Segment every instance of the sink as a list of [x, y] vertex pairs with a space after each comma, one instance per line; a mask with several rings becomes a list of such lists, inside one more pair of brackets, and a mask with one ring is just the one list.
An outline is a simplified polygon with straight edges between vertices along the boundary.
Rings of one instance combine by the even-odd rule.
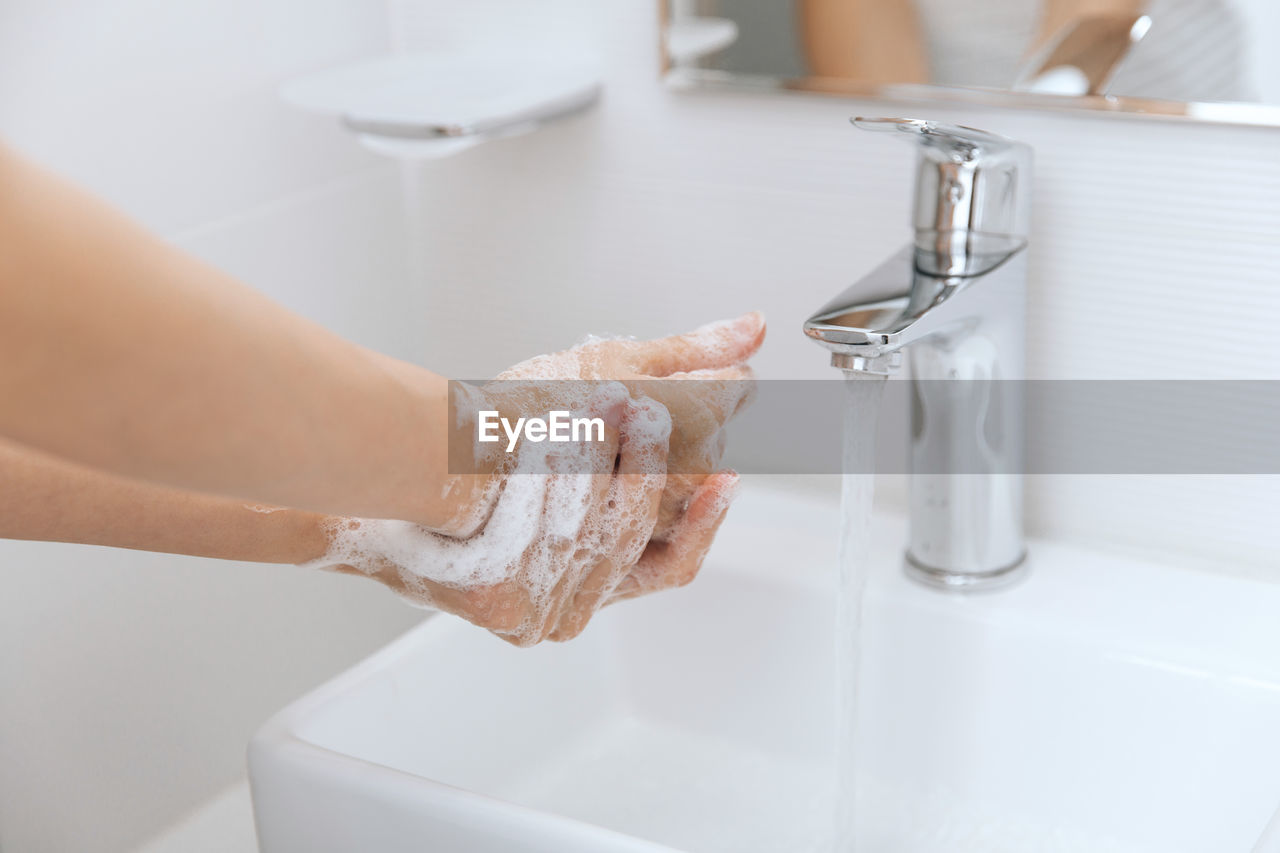
[[[830, 850], [836, 692], [833, 616], [839, 510], [833, 502], [750, 486], [735, 505], [698, 581], [686, 588], [608, 609], [573, 643], [517, 650], [449, 616], [431, 618], [385, 649], [277, 714], [255, 737], [248, 752], [259, 842], [264, 853], [445, 851], [580, 853]], [[902, 520], [877, 516], [867, 592], [858, 769], [860, 850], [875, 852], [1038, 851], [1248, 853], [1280, 800], [1280, 585], [1152, 563], [1050, 542], [1032, 542], [1030, 576], [1014, 589], [959, 596], [916, 585], [901, 572]]]

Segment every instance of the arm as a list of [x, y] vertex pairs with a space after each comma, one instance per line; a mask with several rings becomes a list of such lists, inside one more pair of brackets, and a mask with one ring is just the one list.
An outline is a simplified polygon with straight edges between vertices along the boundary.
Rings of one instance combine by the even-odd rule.
[[[715, 468], [714, 436], [743, 402], [724, 406], [720, 379], [737, 377], [765, 336], [763, 317], [753, 314], [660, 341], [601, 341], [526, 364], [560, 364], [549, 378], [611, 379], [696, 378], [662, 400], [625, 399], [613, 445], [596, 447], [599, 474], [549, 473], [531, 488], [507, 489], [491, 468], [468, 475], [447, 474], [451, 431], [472, 431], [451, 421], [445, 379], [354, 345], [286, 311], [259, 294], [151, 237], [110, 209], [0, 148], [0, 536], [55, 540], [240, 559], [314, 564], [369, 574], [414, 601], [464, 616], [519, 644], [574, 636], [598, 608], [614, 600], [686, 583], [694, 576], [727, 508], [737, 476]], [[668, 484], [667, 453], [696, 461]], [[262, 514], [240, 500], [300, 507]], [[664, 502], [669, 510], [660, 538], [654, 536]], [[657, 411], [667, 420], [666, 433], [653, 430]], [[667, 409], [681, 420], [673, 433]], [[407, 526], [367, 519], [403, 519]], [[455, 576], [460, 565], [479, 572]]]
[[479, 477], [450, 478], [447, 472], [447, 380], [359, 347], [301, 318], [230, 277], [163, 243], [98, 201], [0, 147], [0, 401], [0, 436], [84, 465], [169, 486], [344, 515], [401, 518], [449, 532], [465, 532], [484, 485]]
[[910, 0], [802, 0], [798, 7], [800, 33], [811, 75], [819, 77], [847, 78], [870, 84], [895, 83], [924, 83], [929, 81], [928, 62], [914, 5]]
[[227, 498], [210, 497], [123, 479], [0, 441], [0, 538], [68, 542], [259, 562], [305, 562], [323, 556], [328, 543], [324, 516], [295, 510], [267, 510]]
[[[599, 478], [588, 526], [604, 533], [581, 538], [571, 556], [549, 563], [539, 542], [532, 539], [498, 583], [458, 588], [433, 582], [371, 549], [342, 553], [340, 531], [351, 530], [352, 521], [284, 508], [267, 508], [127, 480], [75, 465], [10, 443], [0, 442], [0, 538], [70, 542], [259, 562], [302, 563], [372, 577], [413, 602], [456, 614], [521, 646], [545, 639], [568, 640], [580, 633], [597, 609], [615, 601], [688, 583], [697, 572], [728, 506], [736, 476], [715, 475], [696, 490], [686, 519], [667, 543], [645, 545], [656, 519], [663, 480], [634, 473], [642, 468], [665, 464], [666, 436], [641, 436], [612, 445], [607, 452], [621, 451], [621, 474]], [[423, 533], [419, 541], [430, 553], [486, 546]], [[530, 575], [565, 577], [551, 597], [530, 592]], [[355, 522], [368, 525], [375, 545], [378, 527], [392, 522]]]
[[301, 563], [320, 558], [329, 546], [324, 516], [296, 510], [257, 508], [237, 500], [200, 495], [125, 479], [70, 463], [13, 444], [0, 442], [0, 538], [24, 539], [100, 545], [237, 560], [280, 563]]
[[1059, 36], [1066, 26], [1076, 20], [1093, 16], [1130, 15], [1140, 15], [1149, 4], [1149, 0], [1045, 0], [1036, 34], [1028, 48], [1028, 56], [1039, 50], [1051, 40]]
[[[719, 464], [717, 433], [749, 399], [750, 384], [741, 363], [759, 348], [765, 329], [760, 315], [748, 315], [679, 336], [653, 341], [606, 341], [586, 344], [570, 352], [532, 359], [512, 371], [530, 378], [541, 373], [648, 380], [660, 375], [684, 381], [644, 384], [654, 399], [623, 397], [608, 404], [615, 427], [608, 442], [577, 447], [593, 461], [579, 473], [530, 475], [519, 489], [503, 488], [482, 530], [468, 539], [442, 536], [398, 522], [340, 518], [285, 508], [265, 512], [232, 499], [212, 497], [125, 479], [0, 440], [0, 537], [72, 542], [254, 561], [302, 563], [361, 574], [377, 579], [411, 601], [456, 614], [519, 645], [576, 637], [600, 606], [690, 582], [697, 573], [728, 508], [738, 475], [714, 470]], [[577, 514], [570, 531], [564, 513]], [[678, 473], [667, 475], [670, 456]]]

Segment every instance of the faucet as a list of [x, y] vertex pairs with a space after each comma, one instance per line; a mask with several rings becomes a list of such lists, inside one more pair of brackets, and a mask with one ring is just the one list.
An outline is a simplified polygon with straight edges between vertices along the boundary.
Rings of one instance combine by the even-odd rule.
[[888, 376], [906, 366], [911, 384], [909, 532], [905, 564], [908, 575], [936, 587], [966, 590], [1001, 586], [1017, 579], [1026, 571], [1022, 513], [1023, 416], [1019, 386], [1024, 374], [1026, 270], [1031, 154], [1029, 146], [985, 131], [922, 120], [860, 117], [852, 120], [858, 129], [904, 133], [918, 145], [913, 218], [914, 240], [814, 314], [804, 325], [804, 333], [831, 352], [831, 364], [851, 375]]

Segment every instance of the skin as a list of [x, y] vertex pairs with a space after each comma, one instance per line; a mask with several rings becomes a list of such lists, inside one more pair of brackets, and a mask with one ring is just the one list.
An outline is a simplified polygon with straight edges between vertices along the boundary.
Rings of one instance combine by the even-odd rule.
[[1150, 0], [1045, 0], [1035, 38], [1028, 50], [1029, 55], [1040, 49], [1044, 44], [1058, 35], [1066, 25], [1078, 19], [1092, 16], [1131, 15], [1143, 14]]
[[179, 490], [95, 470], [9, 442], [0, 442], [0, 538], [69, 542], [228, 559], [277, 563], [301, 563], [321, 557], [327, 548], [326, 515], [295, 510], [259, 512], [243, 501]]
[[[0, 535], [267, 562], [321, 562], [336, 528], [354, 518], [399, 518], [463, 543], [480, 536], [506, 477], [495, 464], [470, 474], [449, 474], [449, 436], [469, 426], [451, 423], [447, 379], [357, 346], [287, 311], [247, 286], [163, 243], [106, 205], [0, 146], [0, 425]], [[727, 400], [713, 382], [691, 382], [655, 401], [632, 389], [607, 446], [620, 464], [597, 466], [588, 514], [607, 535], [549, 543], [561, 553], [555, 592], [536, 614], [525, 579], [529, 566], [517, 558], [501, 584], [462, 590], [424, 584], [391, 565], [325, 567], [374, 576], [403, 595], [464, 617], [519, 645], [576, 636], [598, 608], [613, 601], [685, 583], [696, 574], [738, 478], [731, 472], [717, 472], [713, 438], [746, 399]], [[763, 317], [750, 314], [731, 323], [657, 341], [614, 341], [593, 345], [577, 379], [738, 378], [764, 338]], [[632, 434], [629, 418], [652, 404], [677, 421], [660, 449]], [[660, 457], [664, 466], [680, 460], [680, 477], [640, 475], [637, 460]], [[490, 404], [504, 406], [495, 389]]]
[[[636, 472], [666, 461], [667, 445], [648, 446], [633, 454], [621, 439], [610, 447], [621, 451], [618, 475], [596, 477], [591, 512], [613, 538], [595, 543], [580, 560], [567, 558], [551, 604], [534, 624], [527, 620], [533, 611], [522, 565], [512, 565], [503, 583], [460, 590], [423, 580], [410, 587], [396, 565], [386, 560], [359, 567], [337, 562], [325, 569], [375, 578], [407, 599], [460, 616], [521, 647], [549, 638], [561, 642], [579, 635], [599, 608], [620, 600], [685, 585], [695, 577], [728, 507], [739, 478], [733, 472], [718, 472], [700, 483], [670, 538], [664, 542], [650, 540], [665, 482]], [[69, 542], [237, 560], [300, 564], [321, 560], [329, 549], [331, 530], [348, 519], [291, 509], [266, 507], [133, 481], [78, 465], [7, 442], [0, 444], [0, 538]], [[580, 540], [564, 545], [567, 556], [579, 551]], [[610, 517], [628, 519], [628, 524], [610, 523]]]
[[925, 83], [929, 80], [928, 63], [914, 6], [911, 0], [801, 0], [798, 6], [799, 28], [811, 74], [817, 77], [847, 78], [870, 84]]
[[[763, 344], [766, 328], [762, 314], [752, 313], [728, 322], [713, 324], [687, 334], [652, 341], [606, 340], [581, 346], [571, 351], [540, 356], [517, 365], [497, 377], [493, 393], [502, 395], [501, 379], [579, 379], [597, 383], [606, 380], [620, 381], [635, 397], [650, 397], [667, 409], [672, 422], [668, 483], [661, 502], [655, 534], [660, 540], [668, 537], [698, 486], [718, 467], [724, 426], [751, 401], [754, 390], [753, 375], [745, 363]], [[520, 401], [523, 412], [554, 409], [554, 401]], [[503, 408], [501, 400], [493, 406]]]
[[447, 480], [446, 380], [431, 373], [361, 348], [290, 312], [249, 287], [158, 240], [98, 200], [7, 151], [0, 151], [0, 395], [0, 435], [36, 450], [116, 474], [183, 489], [344, 515], [403, 518], [456, 533], [458, 504], [475, 499], [482, 482], [452, 482], [450, 495], [421, 485]]
[[[586, 521], [571, 540], [537, 534], [505, 569], [506, 580], [498, 584], [456, 589], [414, 575], [384, 556], [362, 557], [358, 565], [343, 565], [341, 571], [372, 575], [412, 602], [458, 614], [485, 626], [502, 639], [521, 647], [549, 639], [563, 641], [579, 635], [599, 608], [624, 599], [683, 585], [694, 579], [718, 527], [728, 508], [739, 477], [734, 472], [715, 472], [697, 486], [669, 541], [652, 540], [666, 477], [661, 473], [667, 462], [667, 440], [628, 431], [628, 421], [649, 407], [659, 408], [652, 401], [630, 402], [615, 439], [593, 448], [611, 459], [616, 452], [619, 466], [617, 475], [593, 475]], [[534, 596], [530, 590], [546, 583], [550, 574], [555, 582], [549, 596]], [[544, 555], [549, 548], [557, 557], [549, 567]]]

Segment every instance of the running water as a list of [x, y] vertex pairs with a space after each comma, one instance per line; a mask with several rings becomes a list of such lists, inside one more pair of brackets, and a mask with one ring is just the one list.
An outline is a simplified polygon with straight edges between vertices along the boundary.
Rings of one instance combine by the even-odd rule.
[[884, 386], [885, 376], [846, 371], [842, 498], [843, 527], [840, 548], [840, 562], [837, 591], [836, 652], [838, 695], [835, 757], [836, 761], [835, 853], [849, 853], [855, 846], [855, 756], [856, 704], [860, 667], [859, 659], [863, 601], [867, 572], [866, 560], [870, 547], [870, 529], [875, 478], [875, 446], [879, 408]]

